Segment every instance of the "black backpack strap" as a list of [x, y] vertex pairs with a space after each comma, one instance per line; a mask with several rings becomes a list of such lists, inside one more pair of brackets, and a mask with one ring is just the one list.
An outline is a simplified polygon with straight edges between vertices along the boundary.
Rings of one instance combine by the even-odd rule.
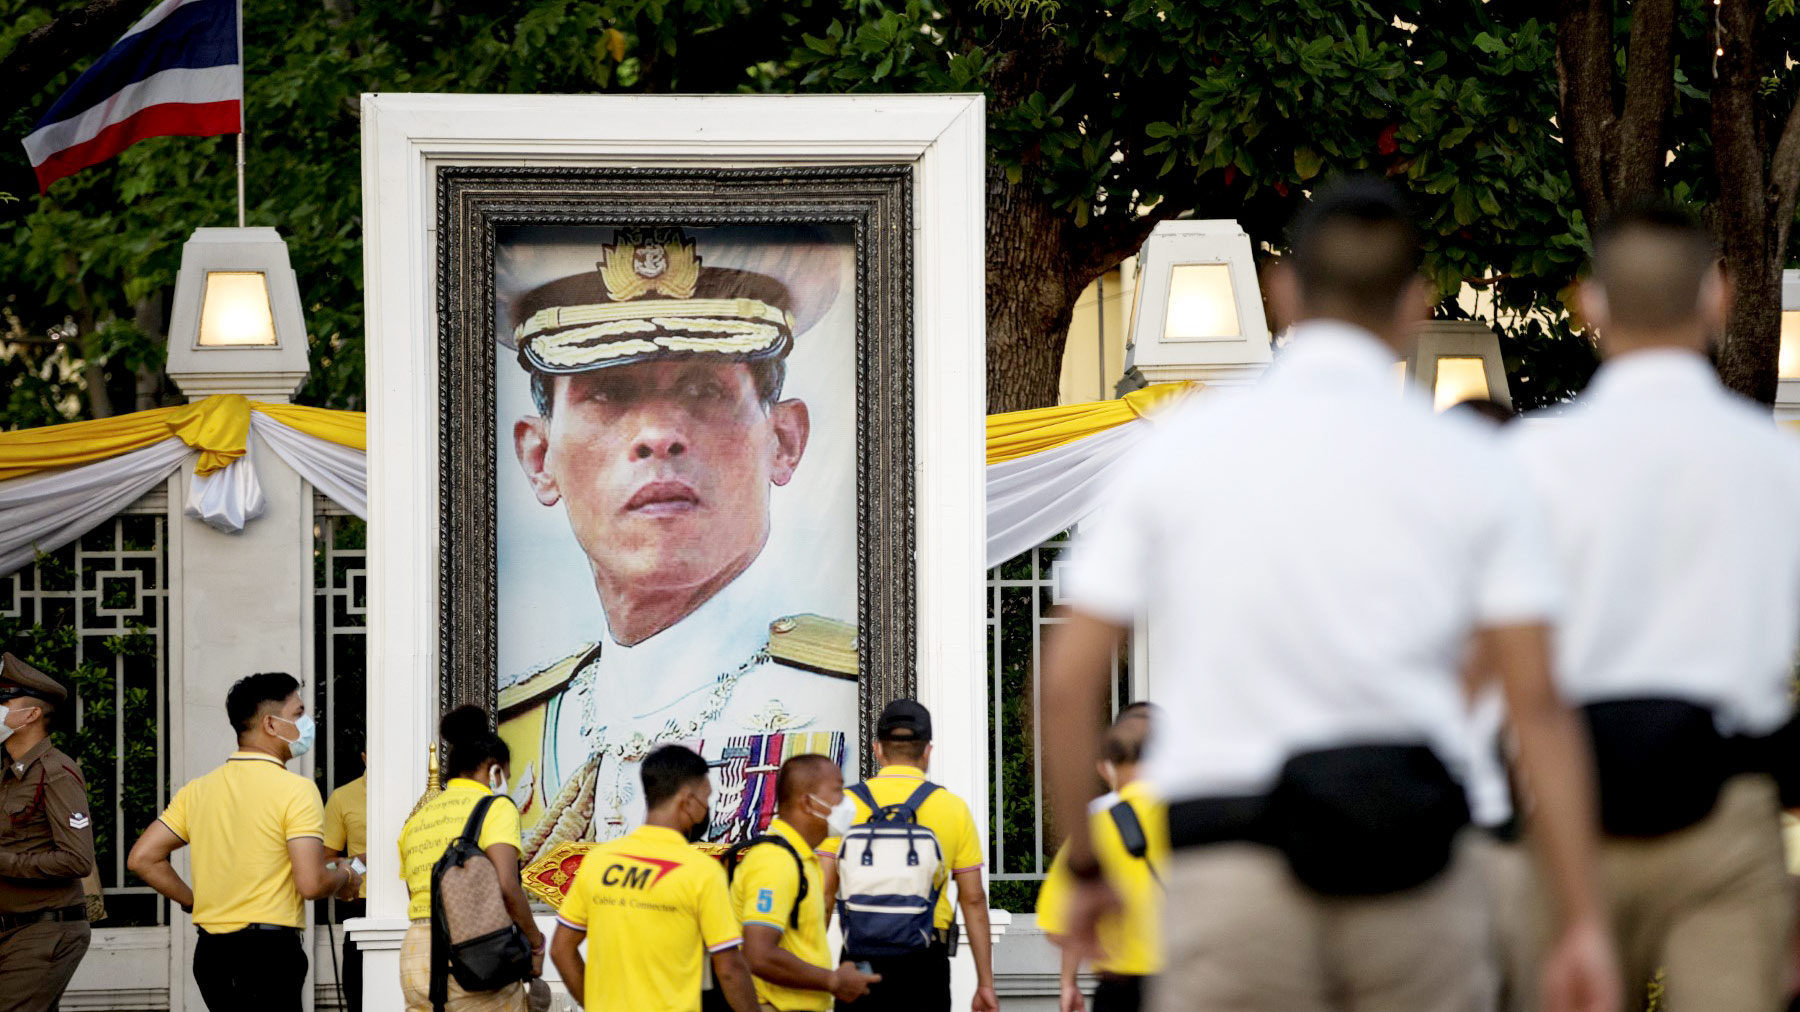
[[931, 795], [942, 788], [938, 785], [927, 781], [920, 784], [901, 805], [913, 813], [914, 821], [917, 821], [917, 815], [924, 801]]
[[1148, 840], [1135, 810], [1129, 801], [1120, 800], [1109, 808], [1109, 814], [1120, 835], [1124, 848], [1131, 857], [1144, 861], [1153, 879], [1160, 885], [1162, 881], [1153, 863], [1148, 860]]
[[429, 998], [434, 1012], [444, 1012], [448, 997], [448, 977], [449, 947], [444, 926], [445, 922], [441, 898], [434, 887], [431, 903], [430, 918], [430, 949]]
[[788, 918], [790, 928], [797, 929], [800, 904], [809, 896], [809, 886], [800, 854], [786, 838], [775, 834], [765, 834], [748, 839], [732, 846], [722, 858], [729, 882], [734, 879], [736, 869], [741, 862], [743, 854], [752, 847], [763, 844], [773, 844], [788, 852], [794, 860], [798, 882], [796, 897]]
[[909, 821], [916, 823], [919, 809], [925, 800], [932, 794], [941, 789], [939, 785], [926, 781], [913, 790], [903, 802], [871, 809], [882, 820], [890, 820], [903, 812]]
[[490, 794], [478, 801], [470, 815], [459, 838], [467, 840], [471, 845], [480, 851], [479, 841], [480, 833], [484, 823], [486, 814], [493, 803], [498, 799], [498, 795]]

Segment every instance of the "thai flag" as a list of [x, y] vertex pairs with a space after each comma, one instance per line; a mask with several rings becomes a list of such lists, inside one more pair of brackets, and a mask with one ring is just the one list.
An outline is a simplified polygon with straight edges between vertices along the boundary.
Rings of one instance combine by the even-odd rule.
[[23, 142], [43, 192], [54, 181], [113, 156], [142, 139], [168, 135], [205, 136], [241, 132], [243, 84], [239, 0], [162, 0], [76, 81], [49, 110]]

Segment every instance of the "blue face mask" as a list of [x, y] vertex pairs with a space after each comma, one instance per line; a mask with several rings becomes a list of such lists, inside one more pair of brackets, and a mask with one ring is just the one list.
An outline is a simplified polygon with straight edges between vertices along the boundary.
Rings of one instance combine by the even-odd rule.
[[316, 725], [312, 715], [303, 715], [297, 720], [289, 720], [279, 716], [274, 717], [295, 727], [298, 737], [291, 741], [284, 739], [290, 746], [290, 759], [298, 759], [312, 749], [316, 740]]

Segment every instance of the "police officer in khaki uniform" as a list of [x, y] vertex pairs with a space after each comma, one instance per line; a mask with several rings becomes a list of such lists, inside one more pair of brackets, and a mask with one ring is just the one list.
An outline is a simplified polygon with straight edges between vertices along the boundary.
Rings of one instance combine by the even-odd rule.
[[0, 750], [4, 750], [4, 766], [0, 766], [0, 1012], [49, 1012], [54, 1009], [88, 947], [90, 935], [81, 880], [94, 868], [94, 846], [84, 780], [79, 764], [52, 745], [47, 726], [55, 708], [68, 700], [67, 691], [51, 678], [8, 653], [0, 656]]

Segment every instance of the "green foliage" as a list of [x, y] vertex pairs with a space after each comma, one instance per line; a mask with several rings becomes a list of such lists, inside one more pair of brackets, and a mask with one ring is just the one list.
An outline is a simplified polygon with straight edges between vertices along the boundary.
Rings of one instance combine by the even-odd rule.
[[[1148, 211], [1239, 218], [1259, 243], [1279, 250], [1282, 226], [1307, 187], [1338, 171], [1384, 171], [1411, 187], [1431, 225], [1430, 272], [1447, 295], [1466, 277], [1502, 276], [1495, 307], [1521, 361], [1570, 336], [1558, 294], [1578, 262], [1580, 230], [1552, 122], [1555, 83], [1552, 27], [1473, 0], [1441, 4], [1363, 0], [1094, 0], [1083, 5], [1027, 0], [789, 0], [778, 5], [737, 0], [504, 0], [476, 5], [423, 5], [388, 0], [296, 6], [246, 0], [249, 224], [281, 228], [299, 272], [314, 367], [301, 401], [350, 409], [363, 406], [358, 94], [367, 91], [532, 92], [659, 91], [987, 91], [991, 161], [1006, 177], [1039, 193], [1075, 225], [1068, 258], [1113, 257], [1109, 235]], [[0, 364], [10, 395], [0, 426], [34, 425], [92, 407], [79, 396], [103, 377], [116, 411], [135, 408], [137, 373], [155, 377], [180, 244], [195, 226], [233, 223], [233, 139], [225, 138], [156, 138], [17, 205], [0, 205], [0, 299], [18, 321], [15, 333], [40, 337], [74, 320], [69, 347], [14, 346]], [[74, 1], [0, 0], [0, 52]], [[73, 77], [71, 71], [6, 124], [17, 137]], [[0, 153], [18, 171], [23, 155], [15, 145]], [[83, 362], [104, 362], [104, 370], [84, 377]]]
[[[96, 850], [106, 885], [115, 885], [106, 874], [118, 851], [136, 835], [130, 827], [147, 825], [157, 814], [157, 791], [161, 770], [156, 751], [158, 718], [156, 701], [146, 688], [127, 687], [121, 696], [116, 687], [113, 658], [152, 655], [156, 649], [155, 638], [137, 626], [127, 635], [107, 637], [99, 651], [90, 642], [84, 655], [79, 649], [72, 614], [67, 620], [33, 625], [0, 615], [0, 640], [27, 663], [63, 679], [73, 690], [79, 710], [65, 709], [58, 714], [52, 738], [56, 746], [76, 760], [85, 776], [93, 820]], [[66, 560], [56, 555], [41, 555], [36, 566], [43, 587], [71, 587], [76, 577]], [[123, 824], [109, 817], [115, 804], [124, 816]], [[115, 744], [115, 735], [123, 727], [122, 748]]]

